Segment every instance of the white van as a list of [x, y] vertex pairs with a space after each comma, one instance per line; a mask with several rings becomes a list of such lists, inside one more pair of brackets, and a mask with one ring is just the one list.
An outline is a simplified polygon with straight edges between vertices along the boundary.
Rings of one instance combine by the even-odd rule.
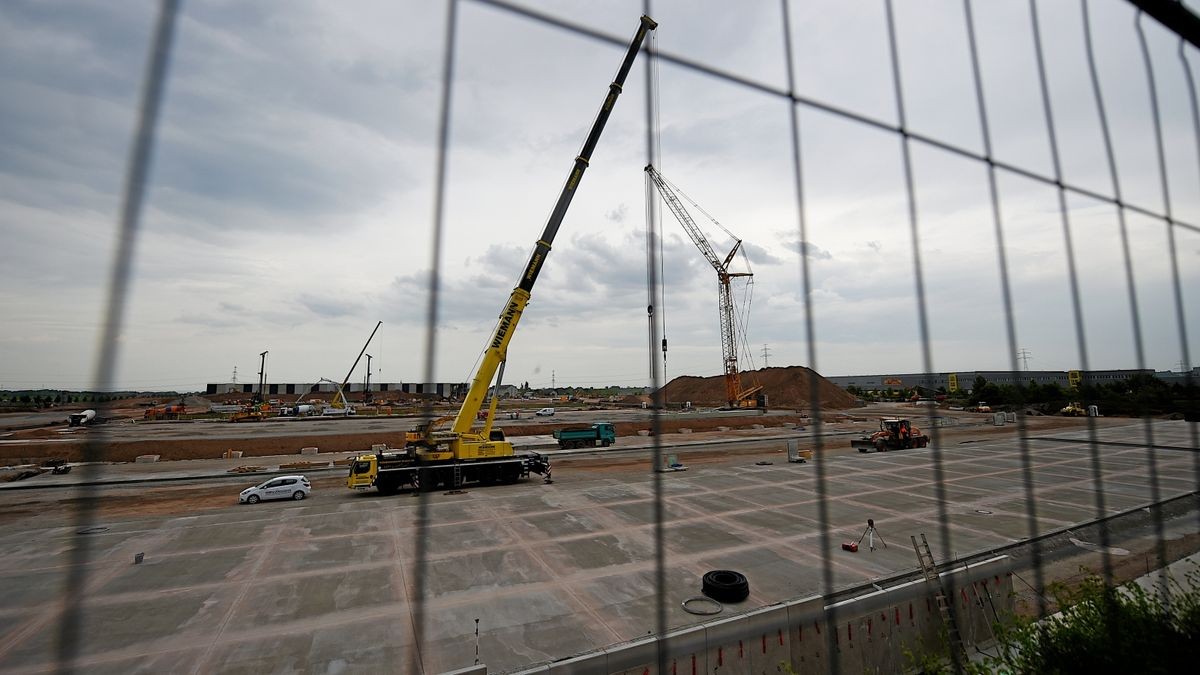
[[555, 408], [551, 407], [544, 407], [546, 408], [539, 409], [536, 413], [537, 416], [553, 416], [555, 413]]

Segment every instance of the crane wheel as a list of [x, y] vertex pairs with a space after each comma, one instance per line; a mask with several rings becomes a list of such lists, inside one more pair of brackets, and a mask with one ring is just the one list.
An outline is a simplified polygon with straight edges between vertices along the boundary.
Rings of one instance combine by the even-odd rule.
[[730, 570], [714, 570], [705, 573], [702, 578], [702, 592], [710, 598], [722, 603], [737, 603], [745, 600], [749, 594], [749, 585], [746, 576], [738, 572]]

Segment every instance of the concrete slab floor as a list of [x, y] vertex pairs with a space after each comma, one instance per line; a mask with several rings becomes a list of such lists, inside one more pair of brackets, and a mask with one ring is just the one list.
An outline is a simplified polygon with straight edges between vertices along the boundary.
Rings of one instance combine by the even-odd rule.
[[[474, 489], [463, 495], [430, 494], [423, 564], [416, 561], [419, 499], [324, 489], [305, 501], [224, 508], [179, 516], [123, 517], [96, 523], [106, 529], [82, 536], [63, 518], [27, 520], [0, 533], [0, 671], [54, 671], [63, 589], [72, 547], [84, 537], [89, 545], [78, 668], [92, 672], [435, 672], [474, 664], [478, 618], [480, 659], [494, 672], [570, 655], [653, 631], [659, 590], [664, 594], [669, 627], [697, 623], [678, 604], [700, 592], [700, 578], [708, 569], [736, 569], [750, 577], [751, 598], [725, 610], [729, 614], [820, 591], [827, 565], [837, 586], [859, 584], [917, 567], [909, 536], [925, 532], [936, 558], [943, 552], [940, 513], [948, 513], [949, 550], [960, 556], [1029, 536], [1020, 448], [1014, 439], [974, 443], [927, 451], [839, 455], [825, 460], [828, 523], [821, 524], [814, 464], [756, 466], [744, 456], [655, 477], [643, 468], [588, 470], [563, 462], [554, 469], [572, 480]], [[1041, 532], [1090, 519], [1095, 511], [1090, 448], [1084, 443], [1039, 443], [1031, 454]], [[1106, 506], [1113, 511], [1147, 504], [1152, 493], [1148, 457], [1154, 457], [1162, 499], [1195, 490], [1192, 453], [1104, 445], [1102, 465]], [[664, 481], [666, 587], [655, 584], [654, 482]], [[871, 517], [888, 548], [842, 552], [840, 542], [857, 540]], [[1183, 423], [1154, 424], [1155, 440], [1189, 444]], [[938, 505], [931, 464], [936, 455], [945, 465], [947, 504]], [[1105, 440], [1144, 440], [1143, 426], [1105, 428]], [[25, 508], [25, 496], [0, 493], [0, 510]], [[415, 650], [417, 612], [422, 612], [422, 649]], [[829, 531], [830, 550], [820, 549], [822, 527]], [[147, 554], [141, 565], [131, 564], [136, 552]]]

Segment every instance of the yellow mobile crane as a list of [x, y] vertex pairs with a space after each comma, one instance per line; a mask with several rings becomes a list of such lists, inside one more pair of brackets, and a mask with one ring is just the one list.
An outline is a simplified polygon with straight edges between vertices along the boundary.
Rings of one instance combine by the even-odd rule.
[[492, 396], [482, 426], [474, 425], [494, 378], [497, 389], [502, 381], [508, 346], [559, 228], [644, 39], [658, 25], [650, 18], [642, 15], [639, 25], [580, 152], [576, 158], [552, 212], [525, 268], [502, 311], [465, 398], [456, 416], [439, 418], [418, 426], [406, 434], [406, 446], [399, 450], [391, 450], [382, 445], [374, 445], [372, 453], [358, 456], [351, 465], [347, 483], [348, 488], [363, 490], [373, 486], [384, 494], [394, 493], [406, 485], [422, 489], [432, 489], [440, 485], [457, 487], [470, 483], [514, 482], [534, 472], [550, 480], [550, 464], [547, 458], [536, 453], [516, 453], [499, 428], [493, 428], [497, 397]]

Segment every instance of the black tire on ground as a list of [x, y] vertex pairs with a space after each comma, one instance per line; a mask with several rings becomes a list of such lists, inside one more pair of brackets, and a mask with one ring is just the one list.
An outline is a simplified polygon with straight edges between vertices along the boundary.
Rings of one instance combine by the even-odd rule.
[[252, 495], [247, 498], [247, 504], [256, 504], [260, 501], [260, 497], [257, 495]]
[[704, 574], [702, 578], [702, 592], [707, 596], [721, 603], [737, 603], [745, 600], [749, 594], [749, 587], [747, 578], [739, 572], [728, 570], [713, 570]]
[[293, 493], [292, 498], [297, 501], [305, 499], [306, 494], [302, 491], [298, 490]]
[[875, 448], [877, 452], [887, 452], [887, 445], [885, 441], [881, 439], [875, 441]]

